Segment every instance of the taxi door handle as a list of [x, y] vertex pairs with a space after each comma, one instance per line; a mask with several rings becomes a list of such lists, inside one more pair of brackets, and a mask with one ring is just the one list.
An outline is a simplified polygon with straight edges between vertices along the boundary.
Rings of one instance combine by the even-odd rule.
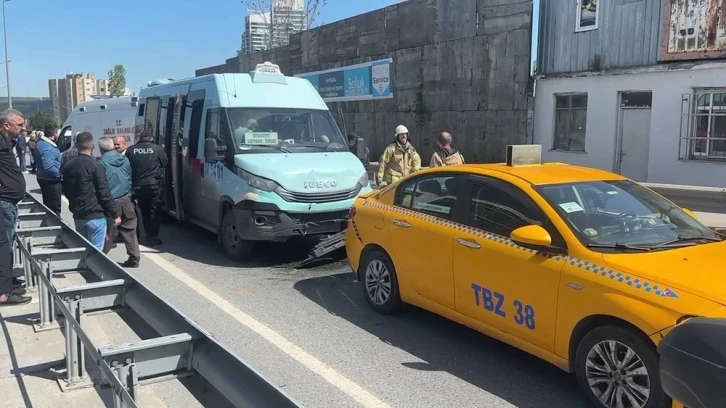
[[411, 227], [410, 226], [410, 224], [404, 220], [394, 219], [393, 222], [396, 225], [400, 227], [407, 228]]
[[462, 238], [458, 238], [457, 241], [460, 245], [475, 249], [478, 249], [482, 246], [475, 241], [467, 239]]

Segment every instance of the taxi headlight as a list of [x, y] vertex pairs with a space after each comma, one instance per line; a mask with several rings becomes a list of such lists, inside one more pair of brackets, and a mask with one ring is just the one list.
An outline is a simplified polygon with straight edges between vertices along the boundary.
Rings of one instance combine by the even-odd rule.
[[358, 184], [363, 188], [369, 185], [369, 179], [368, 174], [369, 173], [365, 172], [364, 173], [358, 181]]
[[241, 178], [251, 187], [267, 192], [271, 192], [278, 188], [279, 184], [272, 180], [257, 176], [239, 168], [238, 167], [237, 172], [240, 178]]

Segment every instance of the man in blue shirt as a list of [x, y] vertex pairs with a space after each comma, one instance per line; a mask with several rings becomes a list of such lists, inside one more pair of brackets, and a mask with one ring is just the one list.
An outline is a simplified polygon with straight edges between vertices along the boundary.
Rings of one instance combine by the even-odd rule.
[[61, 160], [61, 153], [56, 143], [58, 136], [58, 128], [52, 124], [45, 127], [44, 134], [37, 143], [38, 158], [37, 169], [37, 180], [41, 190], [44, 205], [60, 216], [61, 213], [62, 179], [60, 170]]
[[118, 209], [122, 222], [116, 227], [112, 227], [113, 220], [107, 221], [109, 228], [109, 237], [104, 252], [109, 252], [117, 234], [119, 235], [125, 244], [129, 259], [120, 265], [131, 268], [138, 268], [140, 259], [139, 245], [137, 233], [138, 220], [135, 211], [134, 204], [131, 198], [132, 190], [132, 180], [130, 163], [127, 157], [115, 150], [113, 138], [103, 136], [99, 141], [99, 149], [102, 155], [100, 161], [105, 171], [108, 182], [108, 187]]

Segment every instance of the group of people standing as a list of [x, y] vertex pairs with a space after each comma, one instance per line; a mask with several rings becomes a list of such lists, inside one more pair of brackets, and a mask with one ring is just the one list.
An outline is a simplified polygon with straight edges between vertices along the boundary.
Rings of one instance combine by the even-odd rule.
[[[395, 139], [385, 149], [379, 160], [379, 165], [375, 180], [379, 186], [385, 186], [398, 181], [402, 178], [420, 170], [421, 166], [421, 158], [410, 142], [408, 129], [401, 124], [395, 130]], [[438, 137], [430, 162], [430, 167], [437, 167], [464, 164], [464, 157], [453, 145], [453, 136], [447, 132], [442, 132]]]
[[57, 145], [58, 129], [54, 126], [47, 126], [37, 145], [37, 179], [40, 186], [43, 203], [60, 216], [62, 195], [67, 198], [76, 228], [90, 243], [106, 253], [115, 247], [118, 239], [125, 244], [128, 259], [120, 265], [136, 269], [140, 261], [139, 241], [140, 235], [138, 219], [141, 217], [149, 246], [162, 244], [158, 238], [161, 194], [163, 173], [168, 160], [162, 148], [154, 144], [152, 134], [144, 132], [139, 137], [139, 142], [128, 149], [126, 136], [103, 137], [98, 140], [98, 147], [101, 154], [100, 160], [94, 157], [95, 142], [92, 133], [80, 132], [74, 138], [73, 146], [62, 153]]

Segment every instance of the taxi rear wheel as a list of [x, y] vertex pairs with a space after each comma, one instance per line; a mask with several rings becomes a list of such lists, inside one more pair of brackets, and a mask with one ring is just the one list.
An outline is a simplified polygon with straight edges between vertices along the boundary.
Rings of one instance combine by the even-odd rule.
[[383, 314], [391, 314], [396, 312], [400, 309], [401, 301], [399, 292], [396, 272], [390, 259], [385, 253], [379, 250], [373, 250], [366, 253], [363, 258], [359, 268], [359, 278], [363, 291], [364, 296], [368, 304], [377, 312]]
[[579, 386], [594, 406], [612, 408], [663, 408], [671, 406], [671, 401], [662, 389], [660, 379], [658, 357], [655, 347], [630, 329], [614, 326], [603, 326], [590, 331], [578, 345], [575, 362], [575, 372]]

